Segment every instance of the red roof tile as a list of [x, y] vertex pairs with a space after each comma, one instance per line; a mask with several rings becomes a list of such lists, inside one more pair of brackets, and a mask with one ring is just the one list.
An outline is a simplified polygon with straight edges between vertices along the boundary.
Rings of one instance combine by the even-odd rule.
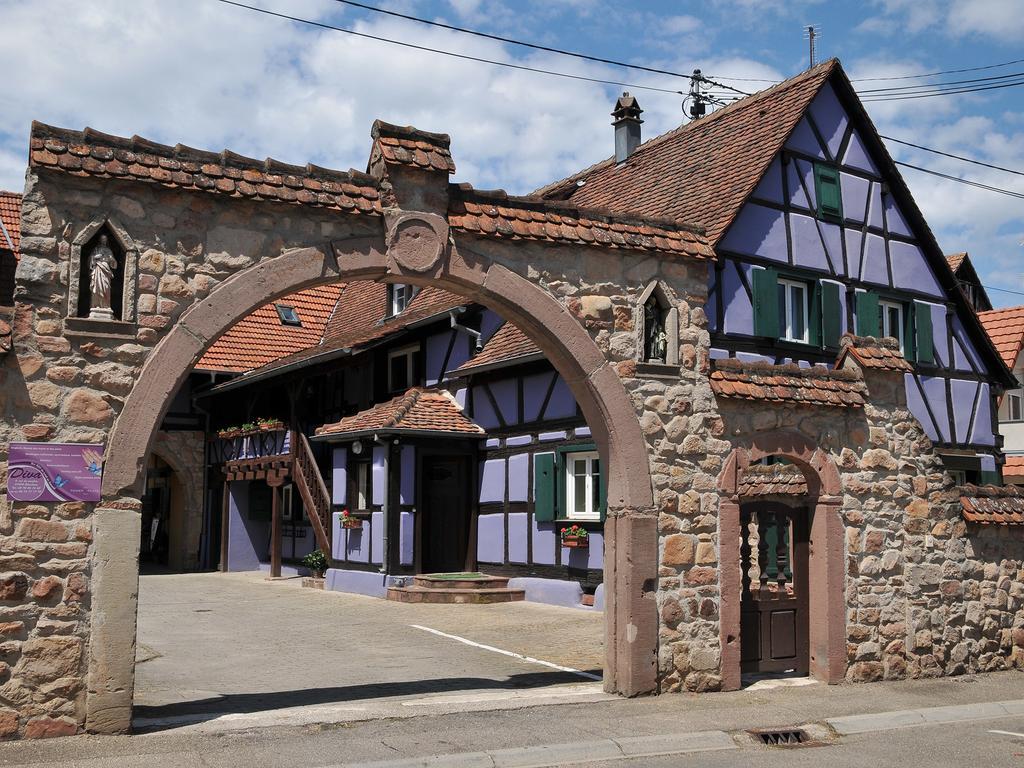
[[477, 235], [512, 240], [527, 240], [563, 244], [579, 244], [618, 249], [683, 255], [695, 258], [713, 260], [715, 256], [702, 233], [694, 227], [673, 220], [645, 217], [616, 212], [534, 197], [513, 197], [502, 191], [482, 191], [465, 184], [450, 187], [449, 218], [450, 227]]
[[180, 144], [173, 147], [149, 141], [140, 137], [124, 138], [101, 133], [88, 128], [83, 133], [33, 122], [30, 149], [30, 166], [46, 168], [79, 176], [115, 177], [244, 198], [314, 206], [355, 213], [380, 214], [380, 199], [374, 178], [356, 171], [341, 172], [311, 165], [294, 166], [271, 159], [259, 160], [242, 156], [226, 150], [216, 153], [190, 148]]
[[845, 333], [840, 342], [841, 350], [835, 365], [837, 369], [842, 368], [847, 360], [851, 359], [864, 368], [897, 372], [913, 372], [913, 368], [900, 351], [898, 341], [891, 338], [860, 337]]
[[577, 174], [536, 191], [538, 195], [569, 200], [580, 205], [631, 211], [645, 215], [703, 224], [710, 244], [716, 244], [749, 196], [819, 90], [839, 64], [833, 59], [779, 84], [641, 144], [625, 163], [615, 164], [614, 156]]
[[796, 465], [788, 464], [774, 464], [770, 465], [752, 465], [744, 473], [738, 489], [738, 496], [743, 497], [757, 497], [781, 495], [801, 495], [807, 493], [806, 481], [802, 471]]
[[435, 170], [451, 174], [455, 172], [455, 165], [450, 152], [450, 137], [446, 134], [431, 133], [408, 126], [403, 127], [376, 120], [371, 129], [374, 145], [370, 161], [372, 166], [378, 151], [386, 163], [406, 165], [426, 170]]
[[16, 193], [0, 191], [0, 307], [13, 305], [16, 266], [20, 256], [20, 223], [21, 195]]
[[332, 424], [323, 425], [316, 430], [316, 436], [338, 436], [377, 432], [436, 432], [472, 436], [480, 436], [486, 433], [483, 428], [469, 419], [449, 392], [442, 390], [416, 387], [399, 396]]
[[[240, 372], [250, 371], [282, 357], [319, 344], [329, 317], [334, 312], [345, 284], [337, 283], [303, 290], [280, 298], [257, 309], [230, 328], [207, 350], [196, 366], [197, 370]], [[292, 306], [302, 322], [301, 326], [283, 325], [275, 305]]]
[[964, 261], [968, 254], [964, 252], [946, 255], [946, 260], [954, 274], [956, 273]]
[[522, 358], [541, 354], [541, 350], [516, 326], [510, 322], [505, 322], [493, 335], [484, 347], [482, 351], [454, 371], [453, 375], [466, 375], [485, 367], [492, 367], [505, 363], [513, 362]]
[[843, 407], [862, 407], [867, 401], [867, 387], [858, 372], [843, 369], [832, 370], [819, 366], [802, 368], [794, 364], [776, 365], [759, 362], [747, 363], [734, 359], [714, 360], [715, 367], [711, 374], [711, 385], [715, 394], [722, 397], [773, 402], [788, 402], [805, 405], [819, 405]]
[[959, 489], [961, 494], [962, 515], [967, 522], [982, 524], [1011, 525], [1024, 525], [1024, 491], [1012, 485], [1002, 486], [983, 486], [965, 485]]
[[1007, 455], [1005, 458], [1005, 463], [1003, 467], [1003, 472], [1004, 478], [1012, 477], [1017, 478], [1024, 477], [1024, 455]]
[[1012, 370], [1020, 353], [1022, 344], [1024, 340], [1024, 306], [1018, 306], [1009, 308], [977, 313], [984, 328], [1007, 367]]

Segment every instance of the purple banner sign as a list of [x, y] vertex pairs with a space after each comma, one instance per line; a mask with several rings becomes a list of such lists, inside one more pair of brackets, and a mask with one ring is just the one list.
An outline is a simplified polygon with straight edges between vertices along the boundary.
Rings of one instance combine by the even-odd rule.
[[99, 501], [101, 497], [101, 481], [104, 445], [100, 444], [56, 443], [11, 443], [9, 447], [7, 489], [9, 501]]

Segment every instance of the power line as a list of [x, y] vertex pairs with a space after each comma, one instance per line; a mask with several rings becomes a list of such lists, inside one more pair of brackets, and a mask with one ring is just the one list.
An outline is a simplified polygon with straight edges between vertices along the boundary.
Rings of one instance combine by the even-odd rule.
[[1024, 59], [1018, 59], [1007, 62], [982, 66], [941, 71], [923, 74], [899, 76], [860, 78], [855, 79], [851, 82], [885, 81], [926, 78], [948, 74], [958, 74], [968, 72], [987, 70], [1018, 64], [1024, 62]]
[[996, 81], [1003, 81], [1024, 76], [1024, 72], [1017, 72], [1008, 74], [979, 78], [912, 85], [890, 87], [859, 90], [858, 94], [873, 94], [890, 93], [900, 91], [911, 93], [916, 91], [945, 88], [952, 88], [958, 86], [980, 83], [990, 84]]
[[1024, 172], [1011, 169], [987, 163], [966, 157], [945, 152], [910, 142], [905, 141], [882, 135], [880, 135], [880, 138], [928, 152], [962, 161], [989, 168], [1017, 175], [1024, 176]]
[[438, 54], [454, 58], [518, 70], [582, 81], [671, 94], [683, 96], [683, 91], [625, 82], [609, 80], [565, 73], [490, 59], [433, 48], [384, 37], [312, 20], [302, 18], [261, 8], [232, 0], [218, 0], [218, 2], [266, 15], [316, 27], [344, 33], [358, 37]]
[[952, 181], [1017, 198], [1024, 199], [1024, 192], [1018, 192], [1001, 188], [962, 178], [908, 163], [900, 161], [894, 161], [895, 164]]
[[906, 100], [979, 92], [1019, 86], [1024, 85], [1024, 79], [1013, 82], [985, 86], [967, 87], [957, 89], [939, 90], [927, 93], [919, 93], [902, 95], [876, 96], [867, 96], [861, 100], [865, 103]]
[[1024, 296], [1024, 292], [992, 286], [984, 285], [981, 286], [987, 290], [997, 291], [1001, 292], [1015, 295]]
[[648, 72], [682, 78], [689, 79], [691, 76], [677, 72], [649, 67], [585, 54], [523, 41], [452, 25], [373, 6], [353, 0], [334, 0], [336, 2], [373, 12], [403, 19], [439, 28], [541, 51], [572, 57], [584, 60]]

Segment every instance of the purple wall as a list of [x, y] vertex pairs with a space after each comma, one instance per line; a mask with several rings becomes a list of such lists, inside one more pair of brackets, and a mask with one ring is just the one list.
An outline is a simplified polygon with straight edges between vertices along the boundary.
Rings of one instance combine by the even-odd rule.
[[413, 513], [409, 512], [402, 512], [400, 518], [400, 561], [401, 565], [412, 565], [414, 561], [415, 523], [415, 517]]
[[234, 481], [229, 483], [229, 508], [227, 563], [228, 571], [245, 571], [258, 570], [261, 558], [265, 558], [269, 527], [265, 522], [249, 521], [248, 516], [248, 503], [249, 481]]
[[740, 270], [744, 273], [748, 285], [750, 285], [753, 268], [748, 264], [742, 264], [733, 260], [726, 260], [722, 275], [722, 281], [724, 309], [724, 332], [729, 333], [735, 333], [749, 335], [753, 334], [753, 311], [751, 299], [740, 278]]
[[505, 562], [505, 513], [479, 515], [477, 523], [477, 560], [484, 563], [501, 564]]
[[511, 425], [519, 423], [520, 419], [518, 404], [518, 387], [516, 379], [507, 379], [491, 383], [489, 388], [497, 404], [502, 417], [506, 424]]
[[603, 568], [603, 537], [601, 533], [594, 532], [589, 535], [589, 546], [585, 549], [562, 547], [562, 562], [573, 568], [586, 568], [599, 569]]
[[480, 473], [480, 486], [479, 499], [480, 503], [504, 502], [505, 498], [505, 459], [490, 459], [482, 462]]
[[347, 461], [348, 451], [347, 447], [334, 447], [332, 454], [333, 468], [331, 482], [332, 503], [335, 505], [342, 505], [346, 504], [347, 498]]
[[735, 252], [749, 256], [757, 256], [778, 261], [788, 261], [785, 219], [783, 214], [776, 210], [748, 202], [742, 209], [735, 222], [721, 242], [721, 249]]
[[384, 501], [387, 482], [385, 474], [385, 446], [375, 446], [372, 451], [372, 503], [377, 506], [383, 505]]
[[364, 522], [361, 528], [357, 529], [350, 529], [342, 531], [344, 535], [346, 559], [353, 562], [366, 563], [370, 563], [370, 536], [368, 523]]
[[532, 527], [532, 554], [534, 563], [544, 565], [553, 565], [555, 561], [555, 551], [557, 544], [556, 523], [539, 523], [533, 520]]
[[528, 552], [529, 521], [527, 513], [510, 513], [508, 517], [509, 557], [509, 562], [515, 564], [525, 564], [529, 563]]
[[529, 454], [524, 453], [511, 456], [508, 460], [508, 501], [513, 502], [526, 502], [528, 498], [528, 491], [529, 479], [528, 475], [529, 463]]
[[370, 517], [371, 521], [371, 563], [380, 565], [383, 561], [383, 539], [384, 529], [382, 512], [373, 512]]
[[402, 446], [400, 453], [400, 476], [399, 503], [403, 505], [415, 505], [416, 450], [414, 446]]
[[425, 348], [425, 380], [427, 386], [432, 386], [438, 383], [444, 376], [444, 364], [452, 334], [451, 330], [444, 333], [432, 335], [426, 339]]
[[576, 415], [576, 402], [568, 386], [560, 375], [558, 376], [555, 383], [547, 408], [544, 414], [545, 419], [569, 418]]
[[558, 374], [552, 372], [547, 372], [524, 377], [523, 383], [524, 389], [524, 422], [533, 422], [540, 419], [542, 406], [553, 377]]

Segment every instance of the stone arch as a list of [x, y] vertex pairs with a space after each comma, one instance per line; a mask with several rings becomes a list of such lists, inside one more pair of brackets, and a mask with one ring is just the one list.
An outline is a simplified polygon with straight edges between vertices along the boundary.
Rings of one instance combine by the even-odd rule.
[[150, 354], [111, 431], [103, 478], [102, 501], [96, 510], [95, 562], [103, 565], [95, 571], [87, 701], [87, 730], [106, 732], [123, 730], [129, 722], [134, 678], [134, 637], [137, 608], [137, 561], [131, 554], [138, 543], [138, 497], [144, 477], [144, 462], [164, 414], [176, 390], [209, 345], [246, 314], [279, 296], [331, 280], [380, 280], [441, 287], [493, 308], [528, 334], [564, 378], [583, 411], [604, 460], [614, 454], [608, 481], [609, 516], [606, 525], [606, 690], [631, 696], [656, 689], [657, 616], [644, 567], [656, 559], [657, 543], [648, 448], [635, 409], [619, 377], [586, 330], [555, 296], [481, 252], [453, 245], [447, 236], [447, 222], [430, 214], [419, 214], [418, 220], [403, 216], [391, 223], [389, 237], [354, 237], [321, 246], [288, 250], [235, 273], [185, 310]]
[[844, 527], [840, 512], [842, 484], [838, 468], [830, 453], [802, 433], [789, 429], [754, 434], [748, 445], [733, 448], [717, 480], [721, 498], [719, 509], [719, 540], [721, 571], [721, 605], [719, 630], [723, 690], [740, 689], [742, 565], [740, 555], [741, 520], [739, 486], [747, 469], [755, 462], [769, 456], [784, 457], [801, 468], [807, 485], [807, 507], [811, 514], [811, 555], [809, 559], [810, 647], [810, 667], [812, 676], [827, 683], [838, 683], [844, 679], [846, 670], [845, 593], [844, 564]]

